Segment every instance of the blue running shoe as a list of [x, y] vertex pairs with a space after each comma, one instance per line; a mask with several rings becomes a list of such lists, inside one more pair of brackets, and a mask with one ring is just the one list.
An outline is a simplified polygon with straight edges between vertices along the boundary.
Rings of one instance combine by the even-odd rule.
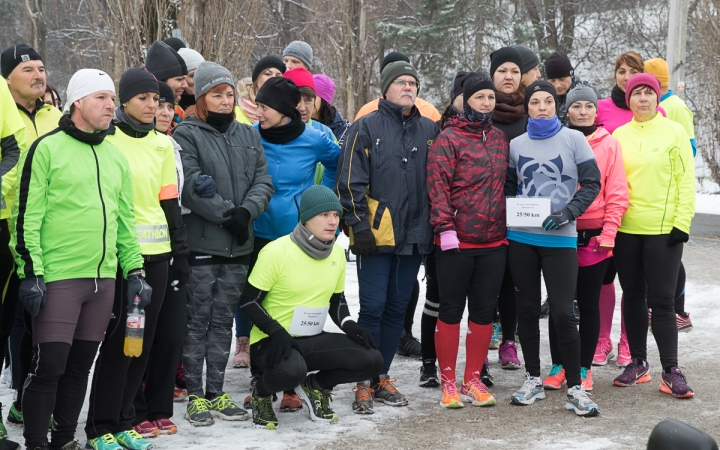
[[498, 349], [500, 345], [501, 326], [499, 322], [494, 322], [492, 326], [492, 333], [491, 340], [489, 345], [489, 349]]

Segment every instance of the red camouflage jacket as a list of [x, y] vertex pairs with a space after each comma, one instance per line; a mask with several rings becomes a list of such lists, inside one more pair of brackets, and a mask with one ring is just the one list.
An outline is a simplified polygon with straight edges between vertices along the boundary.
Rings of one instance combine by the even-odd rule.
[[444, 231], [455, 230], [460, 242], [475, 244], [487, 243], [505, 239], [506, 235], [506, 210], [504, 190], [508, 164], [509, 142], [505, 134], [492, 125], [492, 121], [482, 124], [469, 121], [461, 115], [457, 115], [448, 121], [444, 129], [432, 144], [428, 158], [428, 190], [431, 204], [430, 213], [431, 224], [436, 235]]

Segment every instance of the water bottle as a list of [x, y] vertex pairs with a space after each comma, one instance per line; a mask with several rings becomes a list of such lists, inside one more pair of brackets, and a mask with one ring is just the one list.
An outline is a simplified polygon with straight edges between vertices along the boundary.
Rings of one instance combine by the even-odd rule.
[[138, 308], [140, 300], [140, 296], [135, 296], [133, 304], [133, 308], [128, 314], [126, 325], [126, 329], [124, 345], [124, 355], [131, 357], [139, 357], [142, 353], [145, 322], [145, 312]]

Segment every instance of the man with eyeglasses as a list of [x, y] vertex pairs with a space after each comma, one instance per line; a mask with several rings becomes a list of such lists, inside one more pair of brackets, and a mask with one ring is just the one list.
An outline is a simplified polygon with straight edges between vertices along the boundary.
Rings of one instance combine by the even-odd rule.
[[395, 388], [395, 380], [388, 373], [403, 330], [405, 313], [417, 276], [422, 257], [433, 250], [433, 234], [429, 221], [429, 205], [426, 181], [426, 165], [429, 148], [440, 130], [433, 120], [422, 117], [415, 103], [420, 86], [416, 69], [404, 60], [388, 64], [382, 71], [381, 82], [382, 95], [377, 110], [357, 120], [348, 130], [346, 143], [341, 153], [336, 187], [343, 207], [344, 219], [350, 230], [350, 249], [357, 256], [360, 308], [358, 324], [369, 330], [378, 344], [384, 363], [379, 377], [356, 384], [353, 411], [359, 414], [372, 414], [374, 399], [393, 406], [406, 406], [409, 400]]

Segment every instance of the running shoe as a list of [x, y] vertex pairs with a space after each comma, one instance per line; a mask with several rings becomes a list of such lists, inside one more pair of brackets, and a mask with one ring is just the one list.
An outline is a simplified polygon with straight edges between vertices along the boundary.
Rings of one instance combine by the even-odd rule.
[[249, 337], [244, 336], [237, 338], [236, 343], [236, 347], [235, 352], [232, 363], [234, 368], [245, 368], [249, 367], [250, 361], [250, 356]]
[[532, 405], [535, 401], [545, 399], [545, 395], [542, 378], [532, 376], [527, 372], [524, 383], [519, 390], [512, 394], [511, 399], [511, 404], [518, 405]]
[[188, 394], [187, 390], [177, 386], [176, 385], [174, 389], [173, 400], [175, 402], [182, 402], [186, 400], [188, 396]]
[[442, 397], [439, 405], [443, 408], [455, 409], [465, 407], [460, 396], [458, 390], [455, 379], [450, 380], [445, 376], [441, 374], [442, 388]]
[[258, 396], [254, 389], [251, 395], [253, 425], [256, 427], [273, 430], [278, 426], [278, 420], [273, 410], [272, 403], [272, 396], [262, 397]]
[[158, 430], [160, 435], [169, 435], [177, 433], [177, 425], [168, 418], [161, 418], [151, 422]]
[[15, 408], [15, 404], [14, 401], [11, 405], [11, 407], [7, 417], [7, 421], [14, 424], [21, 425], [23, 424], [23, 416], [22, 411], [17, 410], [16, 406]]
[[391, 378], [386, 374], [380, 374], [378, 383], [374, 387], [374, 399], [391, 406], [404, 406], [408, 405], [408, 401], [407, 397], [400, 393], [395, 386], [396, 378]]
[[608, 339], [600, 338], [598, 341], [592, 363], [592, 365], [599, 366], [605, 366], [610, 360], [614, 358], [616, 354], [613, 347], [612, 342]]
[[374, 414], [373, 406], [374, 408], [373, 396], [374, 390], [371, 386], [370, 380], [357, 383], [353, 390], [355, 394], [355, 399], [352, 405], [352, 411], [356, 414]]
[[676, 398], [690, 398], [694, 396], [694, 391], [688, 386], [686, 378], [682, 372], [677, 366], [673, 366], [670, 373], [663, 373], [659, 390], [664, 393], [671, 395]]
[[86, 449], [101, 450], [124, 450], [124, 448], [120, 445], [112, 434], [109, 433], [93, 439], [88, 440], [85, 447]]
[[622, 374], [615, 378], [614, 385], [624, 387], [632, 386], [639, 383], [645, 383], [651, 381], [651, 377], [649, 371], [649, 364], [646, 360], [641, 364], [639, 364], [638, 360], [633, 357], [631, 361], [626, 367]]
[[621, 334], [619, 343], [618, 344], [618, 352], [616, 362], [617, 366], [621, 367], [625, 367], [630, 364], [632, 359], [628, 344], [626, 334]]
[[302, 403], [299, 397], [293, 390], [289, 392], [284, 392], [283, 395], [280, 406], [280, 412], [293, 412], [297, 411], [302, 408]]
[[319, 419], [329, 421], [329, 423], [336, 423], [340, 417], [331, 409], [330, 404], [332, 400], [332, 390], [328, 389], [318, 390], [311, 387], [306, 377], [299, 387], [294, 388], [301, 399], [308, 407], [310, 418], [313, 422]]
[[690, 318], [690, 314], [686, 312], [684, 316], [680, 314], [676, 314], [676, 318], [678, 331], [683, 332], [690, 332], [693, 326]]
[[550, 373], [543, 381], [543, 387], [548, 389], [555, 390], [559, 390], [562, 385], [566, 384], [566, 380], [565, 371], [561, 365], [553, 364]]
[[159, 429], [152, 423], [146, 420], [132, 427], [141, 437], [146, 438], [150, 438], [154, 437], [160, 433]]
[[[72, 441], [60, 447], [60, 450], [83, 450], [83, 446], [78, 442], [80, 441]], [[1, 443], [0, 446], [0, 450], [4, 450], [14, 448], [12, 447], [4, 447]]]
[[589, 398], [585, 390], [580, 386], [574, 386], [568, 389], [566, 397], [567, 401], [565, 406], [567, 410], [573, 411], [577, 415], [590, 417], [599, 415], [600, 411], [598, 405], [591, 400]]
[[502, 368], [504, 369], [515, 370], [521, 368], [522, 364], [517, 355], [517, 349], [515, 341], [509, 340], [502, 343], [499, 348], [498, 353], [498, 358]]
[[208, 406], [209, 411], [212, 416], [223, 420], [234, 421], [241, 421], [248, 420], [250, 417], [247, 411], [237, 406], [233, 402], [228, 394], [226, 393], [214, 398]]
[[489, 361], [487, 357], [486, 357], [482, 368], [480, 374], [480, 379], [486, 386], [490, 387], [494, 385], [494, 380], [489, 370]]
[[438, 369], [434, 362], [424, 363], [423, 364], [420, 369], [420, 377], [419, 386], [428, 388], [437, 387], [440, 385], [438, 374]]
[[416, 359], [421, 359], [422, 357], [421, 345], [418, 339], [411, 335], [403, 332], [403, 334], [401, 337], [397, 351], [397, 355], [410, 357]]
[[190, 395], [188, 399], [189, 400], [185, 417], [193, 426], [208, 426], [214, 424], [214, 420], [211, 412], [210, 411], [211, 402], [204, 398], [194, 395]]
[[143, 439], [141, 435], [136, 432], [135, 430], [131, 429], [113, 435], [117, 443], [121, 445], [124, 448], [130, 450], [149, 450], [153, 449], [153, 444]]
[[[8, 436], [8, 432], [1, 418], [2, 418], [2, 404], [0, 404], [0, 441]], [[1, 442], [0, 445], [1, 447]]]
[[497, 322], [495, 322], [491, 325], [493, 326], [492, 331], [491, 340], [489, 345], [489, 349], [498, 349], [500, 344], [501, 325]]
[[592, 370], [582, 367], [580, 368], [581, 380], [581, 385], [585, 391], [592, 391], [593, 387]]
[[473, 406], [491, 406], [496, 404], [496, 399], [488, 390], [485, 384], [478, 378], [474, 378], [468, 382], [463, 382], [460, 391], [461, 399], [471, 402]]

